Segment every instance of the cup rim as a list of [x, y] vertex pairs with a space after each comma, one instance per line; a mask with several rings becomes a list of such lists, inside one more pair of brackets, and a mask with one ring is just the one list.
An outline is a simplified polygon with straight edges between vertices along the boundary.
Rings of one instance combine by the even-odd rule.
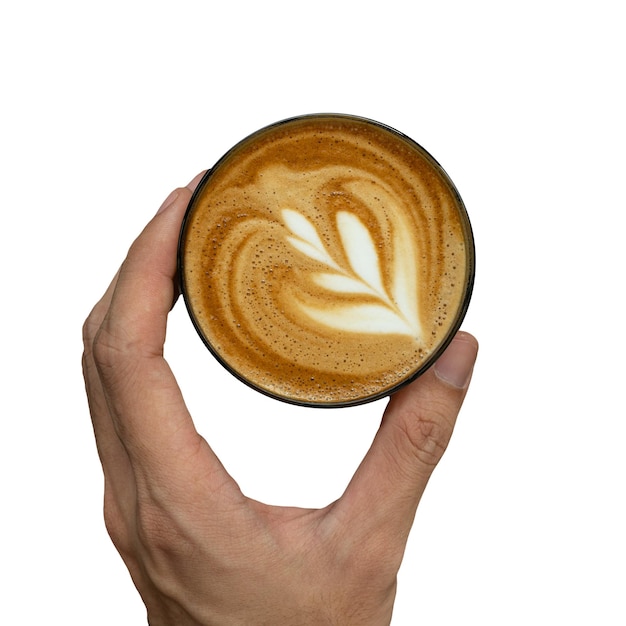
[[[327, 113], [311, 113], [293, 116], [268, 124], [249, 134], [229, 148], [201, 178], [188, 203], [180, 228], [177, 249], [177, 270], [179, 290], [194, 328], [206, 347], [213, 356], [230, 374], [249, 387], [266, 396], [288, 404], [311, 408], [343, 408], [364, 405], [390, 396], [416, 380], [432, 367], [452, 341], [459, 330], [467, 313], [474, 289], [476, 268], [476, 255], [474, 233], [465, 204], [455, 184], [442, 166], [423, 146], [407, 135], [386, 124], [369, 118], [351, 114]], [[248, 379], [230, 364], [213, 346], [202, 330], [188, 297], [185, 281], [185, 271], [184, 255], [187, 226], [195, 207], [196, 202], [211, 179], [212, 175], [233, 153], [259, 136], [271, 132], [281, 126], [311, 119], [336, 119], [349, 120], [383, 129], [408, 143], [430, 162], [441, 176], [455, 200], [461, 219], [466, 247], [466, 265], [465, 288], [454, 319], [445, 336], [437, 346], [412, 374], [391, 387], [363, 397], [328, 402], [305, 400], [284, 395], [269, 390]]]

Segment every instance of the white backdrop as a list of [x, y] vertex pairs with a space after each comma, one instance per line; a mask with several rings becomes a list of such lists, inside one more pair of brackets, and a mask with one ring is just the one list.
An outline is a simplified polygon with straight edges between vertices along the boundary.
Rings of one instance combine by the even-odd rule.
[[[2, 299], [0, 333], [2, 372], [0, 455], [2, 612], [12, 625], [127, 626], [146, 623], [144, 609], [104, 529], [101, 514], [102, 481], [83, 390], [80, 366], [82, 321], [108, 283], [131, 242], [170, 191], [212, 164], [234, 143], [261, 126], [296, 114], [323, 111], [352, 113], [377, 119], [413, 137], [438, 159], [460, 189], [475, 229], [478, 271], [474, 296], [464, 327], [482, 342], [474, 380], [451, 444], [421, 503], [400, 576], [393, 626], [479, 624], [483, 625], [626, 624], [624, 399], [623, 244], [625, 122], [623, 21], [619, 1], [431, 2], [388, 0], [373, 7], [360, 1], [320, 0], [306, 5], [283, 2], [85, 2], [3, 1], [0, 10], [0, 146]], [[333, 411], [297, 409], [262, 397], [231, 378], [205, 351], [180, 302], [172, 315], [166, 350], [199, 427], [247, 494], [272, 503], [322, 506], [339, 496], [374, 435], [384, 403]]]

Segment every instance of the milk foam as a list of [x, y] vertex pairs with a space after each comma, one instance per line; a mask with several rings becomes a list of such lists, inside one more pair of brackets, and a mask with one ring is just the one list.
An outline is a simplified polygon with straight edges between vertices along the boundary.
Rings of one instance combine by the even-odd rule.
[[[348, 267], [342, 268], [325, 248], [314, 226], [303, 216], [292, 210], [283, 210], [282, 215], [289, 228], [297, 237], [287, 236], [287, 240], [299, 251], [317, 261], [324, 263], [336, 272], [314, 272], [311, 277], [316, 284], [338, 296], [329, 298], [324, 307], [314, 307], [299, 303], [300, 308], [312, 319], [331, 328], [348, 332], [375, 334], [405, 334], [420, 340], [422, 333], [417, 308], [407, 304], [416, 300], [416, 285], [406, 281], [405, 276], [417, 262], [414, 249], [403, 246], [395, 254], [397, 259], [393, 266], [393, 282], [414, 293], [400, 296], [401, 305], [388, 293], [383, 283], [379, 256], [371, 233], [357, 216], [347, 211], [338, 211], [335, 219], [340, 239], [348, 261]], [[341, 295], [358, 295], [372, 296], [378, 304], [358, 303], [340, 305]]]
[[462, 308], [471, 266], [471, 235], [460, 200], [435, 164], [416, 147], [383, 128], [335, 117], [307, 120], [272, 128], [237, 147], [213, 169], [186, 220], [182, 269], [185, 298], [199, 331], [221, 361], [255, 386], [289, 401], [339, 405], [379, 396], [420, 370], [450, 334]]

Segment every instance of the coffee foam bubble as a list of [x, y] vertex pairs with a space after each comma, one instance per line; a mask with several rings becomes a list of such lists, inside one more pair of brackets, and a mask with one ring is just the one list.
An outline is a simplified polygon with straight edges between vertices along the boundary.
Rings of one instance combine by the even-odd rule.
[[462, 306], [469, 275], [468, 225], [459, 199], [438, 167], [412, 144], [381, 127], [343, 118], [308, 118], [266, 130], [234, 149], [213, 169], [197, 193], [185, 224], [182, 258], [184, 295], [196, 324], [214, 353], [243, 379], [269, 393], [296, 403], [345, 404], [382, 395], [418, 371], [448, 336]]

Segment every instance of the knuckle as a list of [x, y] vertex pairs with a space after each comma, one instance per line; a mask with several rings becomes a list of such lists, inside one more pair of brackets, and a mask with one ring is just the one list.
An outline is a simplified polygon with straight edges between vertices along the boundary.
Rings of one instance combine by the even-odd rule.
[[431, 406], [428, 411], [420, 412], [410, 411], [398, 425], [400, 438], [404, 443], [403, 447], [407, 454], [414, 458], [422, 465], [433, 470], [442, 457], [447, 447], [452, 431], [451, 427], [443, 417], [444, 413], [444, 407]]
[[120, 354], [121, 350], [115, 338], [104, 325], [99, 328], [92, 341], [92, 351], [94, 359], [97, 365], [102, 368], [114, 366], [117, 357]]
[[94, 308], [85, 320], [82, 327], [82, 337], [84, 348], [86, 353], [91, 352], [93, 343], [100, 327], [100, 321], [96, 314], [96, 308]]
[[110, 494], [107, 489], [105, 490], [104, 505], [103, 511], [105, 527], [112, 542], [121, 554], [124, 555], [131, 553], [131, 545], [127, 525], [116, 500]]
[[98, 371], [113, 369], [122, 360], [127, 347], [118, 331], [112, 332], [110, 323], [97, 304], [84, 322], [82, 331], [84, 350], [84, 355], [93, 359]]
[[92, 356], [100, 376], [109, 383], [121, 383], [128, 382], [131, 378], [133, 369], [137, 364], [138, 360], [137, 347], [129, 340], [119, 333], [119, 329], [113, 333], [106, 323], [101, 325], [95, 335], [91, 345]]
[[434, 466], [439, 462], [447, 446], [447, 438], [446, 433], [438, 422], [420, 420], [411, 428], [407, 428], [407, 437], [416, 457], [425, 465]]

